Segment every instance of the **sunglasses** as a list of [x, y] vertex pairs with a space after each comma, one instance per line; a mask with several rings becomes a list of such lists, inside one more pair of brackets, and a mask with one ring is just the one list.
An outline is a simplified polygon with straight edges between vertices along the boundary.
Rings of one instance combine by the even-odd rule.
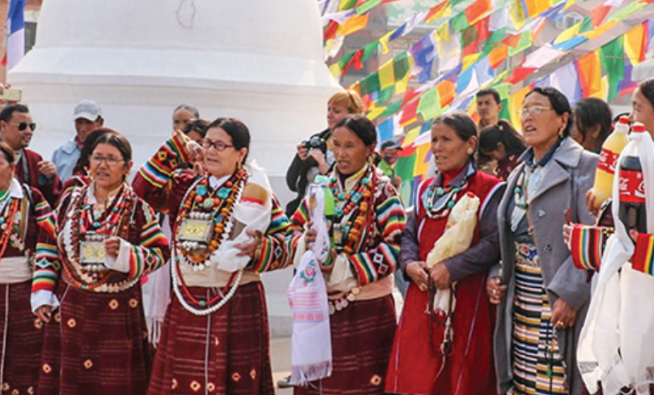
[[17, 126], [17, 127], [19, 131], [24, 131], [28, 126], [33, 132], [36, 128], [36, 123], [34, 123], [20, 122]]

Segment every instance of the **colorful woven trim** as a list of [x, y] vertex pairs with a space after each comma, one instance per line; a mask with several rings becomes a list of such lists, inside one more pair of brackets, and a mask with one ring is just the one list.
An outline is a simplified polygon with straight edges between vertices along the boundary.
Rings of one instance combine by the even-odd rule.
[[165, 142], [155, 154], [138, 172], [153, 185], [159, 188], [166, 186], [172, 173], [183, 163], [187, 163], [188, 159], [183, 142], [177, 136], [173, 136]]
[[581, 224], [574, 224], [570, 239], [570, 249], [575, 267], [581, 270], [585, 270], [598, 271], [600, 267], [601, 261], [608, 237], [613, 233], [613, 228], [583, 225]]
[[654, 275], [654, 235], [644, 233], [640, 233], [637, 238], [635, 250], [632, 260], [632, 267], [633, 269], [647, 274]]

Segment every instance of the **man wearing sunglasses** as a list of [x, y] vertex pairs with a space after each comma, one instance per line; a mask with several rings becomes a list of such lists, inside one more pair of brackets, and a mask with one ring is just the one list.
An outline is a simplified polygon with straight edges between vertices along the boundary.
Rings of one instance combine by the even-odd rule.
[[27, 149], [32, 138], [36, 125], [32, 120], [28, 107], [22, 104], [12, 104], [5, 107], [0, 113], [0, 131], [2, 135], [2, 141], [14, 150], [17, 158], [15, 176], [18, 180], [39, 190], [51, 205], [55, 204], [61, 192], [62, 183], [57, 175], [56, 168], [53, 162], [45, 160], [37, 153]]
[[53, 153], [52, 160], [55, 163], [58, 176], [64, 182], [71, 178], [75, 167], [80, 156], [82, 146], [88, 135], [95, 130], [101, 128], [104, 122], [100, 106], [95, 102], [91, 100], [83, 100], [75, 106], [73, 118], [75, 123], [76, 136], [62, 145]]

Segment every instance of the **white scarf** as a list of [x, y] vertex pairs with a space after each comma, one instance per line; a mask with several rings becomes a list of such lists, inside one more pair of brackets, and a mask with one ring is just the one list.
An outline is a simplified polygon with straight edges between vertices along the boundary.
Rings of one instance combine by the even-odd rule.
[[303, 254], [297, 271], [288, 288], [287, 293], [293, 314], [292, 351], [292, 366], [291, 383], [297, 385], [304, 385], [311, 381], [331, 376], [332, 370], [332, 354], [329, 312], [325, 282], [321, 272], [320, 266], [327, 258], [331, 248], [326, 219], [324, 214], [325, 200], [325, 191], [321, 186], [312, 185], [310, 191], [311, 198], [315, 203], [315, 209], [311, 216], [313, 223], [313, 228], [318, 232], [315, 244]]
[[[636, 390], [637, 394], [649, 394], [648, 384], [654, 382], [654, 377], [647, 372], [654, 367], [654, 350], [651, 346], [651, 340], [654, 336], [654, 304], [647, 303], [654, 290], [654, 277], [634, 270], [629, 262], [634, 252], [634, 246], [628, 231], [619, 219], [619, 205], [620, 171], [618, 167], [614, 180], [612, 212], [615, 224], [615, 233], [609, 238], [600, 269], [596, 288], [592, 296], [588, 314], [581, 333], [577, 355], [579, 368], [586, 386], [591, 393], [597, 392], [600, 380], [605, 395], [611, 395], [619, 393], [622, 387], [630, 386]], [[642, 167], [647, 215], [647, 229], [650, 234], [654, 232], [654, 144], [649, 133], [632, 133], [630, 136], [631, 144], [640, 144], [639, 157]], [[622, 161], [627, 149], [620, 156], [618, 163]]]

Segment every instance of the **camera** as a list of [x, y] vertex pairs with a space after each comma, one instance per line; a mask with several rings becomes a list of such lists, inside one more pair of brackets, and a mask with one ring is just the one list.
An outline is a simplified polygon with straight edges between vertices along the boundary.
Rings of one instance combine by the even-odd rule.
[[327, 149], [326, 141], [322, 138], [318, 136], [314, 136], [307, 140], [303, 141], [302, 144], [309, 150], [313, 149], [317, 149], [324, 153], [328, 150]]

